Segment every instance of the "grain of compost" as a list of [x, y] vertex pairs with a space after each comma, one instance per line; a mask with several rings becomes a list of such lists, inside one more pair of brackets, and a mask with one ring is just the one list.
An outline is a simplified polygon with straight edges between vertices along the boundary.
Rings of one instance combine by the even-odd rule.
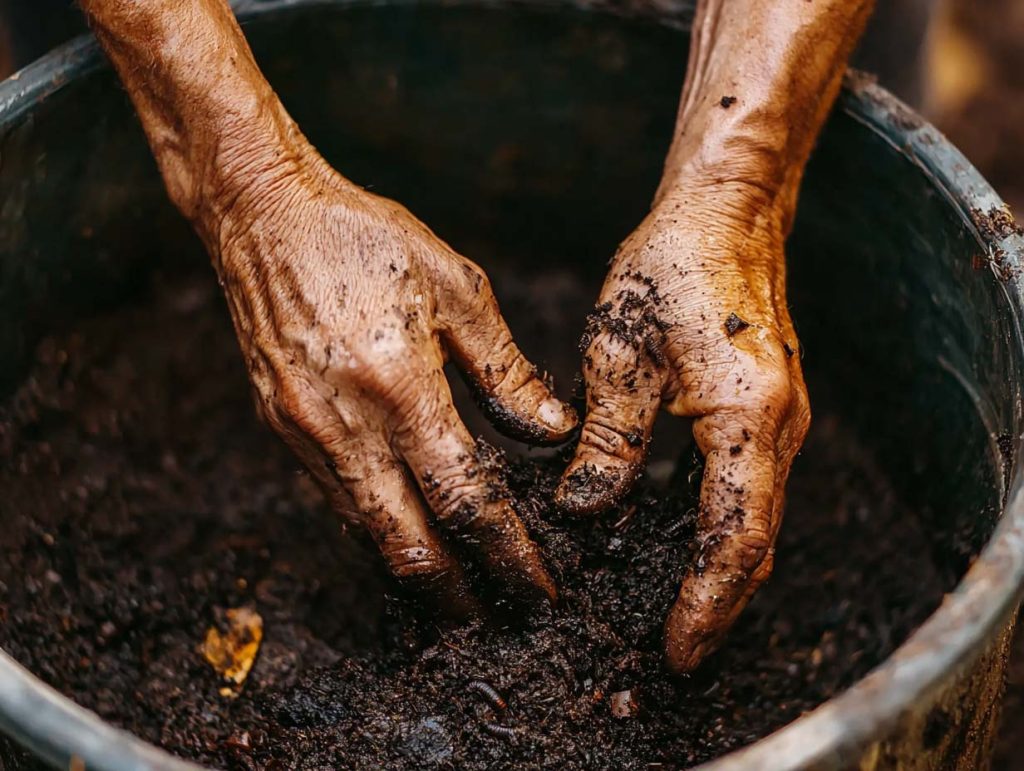
[[[31, 374], [0, 410], [0, 645], [46, 682], [111, 722], [186, 758], [228, 769], [449, 768], [537, 767], [567, 769], [684, 767], [757, 740], [844, 689], [885, 658], [940, 602], [945, 587], [930, 560], [927, 536], [849, 429], [821, 403], [805, 454], [796, 463], [773, 577], [750, 606], [722, 649], [693, 676], [672, 682], [659, 663], [661, 626], [694, 547], [695, 461], [686, 461], [667, 484], [644, 479], [626, 501], [599, 517], [567, 518], [552, 510], [552, 493], [565, 457], [510, 460], [508, 481], [523, 519], [542, 548], [561, 589], [561, 603], [551, 617], [523, 627], [505, 619], [441, 632], [383, 574], [376, 554], [341, 528], [284, 446], [256, 421], [231, 326], [210, 281], [164, 281], [146, 302], [98, 317], [40, 343]], [[254, 667], [235, 699], [199, 651], [207, 632], [235, 608], [255, 610], [263, 619], [263, 638]], [[0, 746], [7, 769], [34, 768], [34, 762], [8, 743]]]

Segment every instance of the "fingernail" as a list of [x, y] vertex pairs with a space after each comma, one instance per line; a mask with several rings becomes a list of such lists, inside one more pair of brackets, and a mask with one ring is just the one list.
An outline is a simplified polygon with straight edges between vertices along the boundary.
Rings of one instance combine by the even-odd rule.
[[559, 506], [573, 513], [595, 513], [613, 503], [623, 488], [626, 475], [626, 471], [613, 468], [600, 468], [590, 463], [584, 463], [565, 475], [555, 493], [555, 500]]
[[572, 429], [577, 424], [577, 417], [575, 411], [557, 398], [551, 397], [542, 402], [537, 411], [537, 419], [550, 430], [557, 433], [564, 433]]

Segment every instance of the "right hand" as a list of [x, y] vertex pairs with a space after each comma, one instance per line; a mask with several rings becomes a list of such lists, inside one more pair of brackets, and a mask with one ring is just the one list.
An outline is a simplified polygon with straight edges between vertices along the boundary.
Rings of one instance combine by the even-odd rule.
[[481, 403], [510, 434], [539, 443], [562, 440], [577, 424], [574, 412], [553, 396], [514, 344], [483, 271], [454, 252], [400, 205], [359, 189], [327, 165], [296, 127], [259, 69], [226, 0], [191, 2], [187, 14], [173, 1], [80, 0], [135, 106], [172, 201], [195, 226], [218, 269], [263, 418], [282, 436], [324, 488], [338, 513], [369, 530], [394, 574], [439, 599], [453, 615], [464, 615], [476, 606], [445, 533], [476, 552], [483, 567], [515, 593], [553, 601], [556, 589], [525, 529], [512, 510], [492, 464], [482, 457], [454, 408], [442, 367], [449, 354], [475, 383]]
[[483, 270], [456, 253], [398, 203], [368, 193], [342, 178], [307, 144], [300, 151], [281, 154], [288, 160], [245, 178], [247, 163], [230, 174], [232, 194], [224, 218], [203, 233], [220, 273], [261, 415], [283, 438], [325, 490], [336, 512], [369, 530], [394, 576], [431, 596], [457, 617], [471, 613], [476, 606], [448, 538], [475, 552], [483, 567], [517, 596], [554, 601], [556, 588], [499, 482], [457, 414], [442, 367], [449, 356], [466, 372], [490, 418], [508, 435], [535, 443], [559, 442], [578, 422], [572, 409], [557, 399], [514, 343]]

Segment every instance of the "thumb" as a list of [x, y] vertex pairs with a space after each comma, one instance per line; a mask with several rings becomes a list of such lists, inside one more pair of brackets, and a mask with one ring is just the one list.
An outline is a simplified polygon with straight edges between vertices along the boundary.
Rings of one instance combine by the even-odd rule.
[[517, 346], [501, 313], [487, 277], [477, 266], [467, 262], [455, 269], [463, 272], [463, 278], [452, 291], [443, 335], [447, 350], [469, 379], [478, 403], [493, 425], [509, 437], [536, 444], [550, 444], [564, 440], [578, 423], [575, 411], [559, 399]]

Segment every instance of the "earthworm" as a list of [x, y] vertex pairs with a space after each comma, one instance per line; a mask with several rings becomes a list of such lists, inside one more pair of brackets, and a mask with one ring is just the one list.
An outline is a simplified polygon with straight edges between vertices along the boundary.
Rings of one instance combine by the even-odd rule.
[[483, 681], [477, 680], [473, 680], [467, 684], [466, 689], [480, 694], [496, 709], [503, 712], [507, 709], [507, 704], [498, 692], [489, 684]]
[[494, 736], [505, 738], [514, 738], [517, 736], [517, 732], [515, 728], [503, 725], [493, 722], [486, 722], [482, 724], [483, 729], [488, 733]]

